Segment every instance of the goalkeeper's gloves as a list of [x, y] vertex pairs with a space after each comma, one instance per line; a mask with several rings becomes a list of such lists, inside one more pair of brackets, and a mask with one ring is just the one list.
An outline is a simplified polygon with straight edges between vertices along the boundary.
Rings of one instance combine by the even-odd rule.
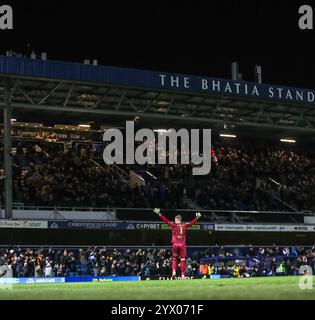
[[160, 215], [160, 209], [159, 208], [155, 208], [153, 211], [155, 214]]
[[199, 212], [197, 212], [196, 215], [196, 216], [198, 219], [203, 215]]

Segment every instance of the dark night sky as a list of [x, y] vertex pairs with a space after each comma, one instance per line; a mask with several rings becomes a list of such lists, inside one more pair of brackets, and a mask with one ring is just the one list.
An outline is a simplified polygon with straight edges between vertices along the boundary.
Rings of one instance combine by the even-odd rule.
[[19, 51], [25, 51], [26, 45], [29, 41], [36, 52], [48, 51], [48, 58], [81, 62], [85, 58], [97, 58], [101, 64], [121, 66], [222, 77], [230, 77], [230, 63], [235, 60], [239, 62], [245, 80], [253, 80], [253, 68], [256, 63], [263, 66], [263, 82], [315, 88], [315, 31], [302, 31], [298, 29], [298, 9], [301, 3], [290, 1], [265, 1], [224, 0], [198, 1], [185, 2], [181, 1], [140, 1], [134, 0], [118, 1], [42, 1], [8, 1], [2, 0], [0, 4], [12, 4], [14, 12], [14, 31], [0, 31], [0, 52], [10, 48]]

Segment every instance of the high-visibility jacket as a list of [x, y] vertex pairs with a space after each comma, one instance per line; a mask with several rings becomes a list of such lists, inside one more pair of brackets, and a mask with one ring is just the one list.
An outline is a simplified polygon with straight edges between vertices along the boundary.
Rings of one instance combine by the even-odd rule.
[[233, 275], [234, 277], [238, 277], [239, 275], [239, 273], [240, 269], [238, 265], [234, 265], [233, 270]]
[[214, 274], [215, 269], [214, 266], [209, 266], [208, 268], [208, 272], [210, 275]]
[[199, 269], [200, 273], [204, 275], [208, 275], [209, 273], [209, 269], [207, 265], [200, 265]]

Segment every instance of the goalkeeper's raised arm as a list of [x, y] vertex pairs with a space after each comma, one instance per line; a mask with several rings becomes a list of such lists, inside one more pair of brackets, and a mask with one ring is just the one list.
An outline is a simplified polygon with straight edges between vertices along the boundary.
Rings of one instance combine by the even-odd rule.
[[165, 216], [162, 215], [159, 208], [155, 208], [153, 211], [154, 213], [158, 215], [161, 219], [163, 221], [169, 225], [172, 226], [173, 224], [172, 222], [168, 220]]
[[187, 223], [186, 222], [186, 227], [188, 228], [195, 224], [201, 217], [202, 215], [199, 211], [198, 213], [197, 211], [196, 216], [191, 222]]

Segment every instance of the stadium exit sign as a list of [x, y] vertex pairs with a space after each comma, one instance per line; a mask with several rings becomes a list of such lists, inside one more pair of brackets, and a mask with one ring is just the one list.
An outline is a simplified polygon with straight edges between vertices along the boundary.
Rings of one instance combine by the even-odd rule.
[[13, 28], [13, 11], [11, 6], [7, 5], [0, 5], [0, 30], [5, 30], [7, 29], [12, 30]]

